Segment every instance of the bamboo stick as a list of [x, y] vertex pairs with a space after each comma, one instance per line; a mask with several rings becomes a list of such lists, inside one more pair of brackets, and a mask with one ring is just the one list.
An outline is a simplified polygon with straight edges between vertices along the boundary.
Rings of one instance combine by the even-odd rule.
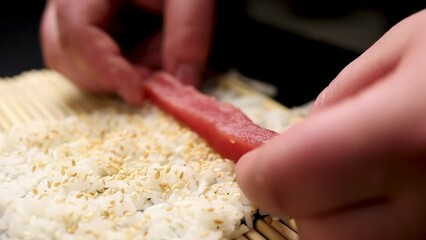
[[244, 235], [250, 240], [267, 240], [266, 238], [262, 236], [259, 232], [254, 229], [252, 229]]
[[244, 236], [241, 236], [239, 237], [233, 240], [250, 240], [248, 238]]
[[261, 219], [260, 219], [256, 221], [255, 225], [257, 230], [268, 239], [271, 240], [287, 240], [286, 238], [276, 231], [269, 225], [264, 221]]
[[278, 232], [287, 239], [290, 240], [298, 240], [299, 238], [298, 234], [292, 229], [288, 226], [283, 223], [278, 219], [273, 219], [275, 218], [269, 216], [264, 218], [264, 221], [268, 224], [275, 230]]

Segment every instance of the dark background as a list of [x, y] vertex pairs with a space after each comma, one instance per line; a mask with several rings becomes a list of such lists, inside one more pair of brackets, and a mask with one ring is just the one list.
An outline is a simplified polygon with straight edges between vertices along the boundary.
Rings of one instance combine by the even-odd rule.
[[39, 23], [45, 1], [39, 0], [31, 0], [29, 1], [1, 1], [0, 6], [0, 77], [12, 76], [18, 74], [23, 71], [36, 68], [37, 69], [43, 66], [39, 45], [38, 31]]
[[[314, 40], [305, 36], [274, 26], [259, 22], [247, 15], [244, 0], [218, 0], [218, 13], [214, 44], [209, 66], [216, 72], [222, 72], [233, 68], [250, 77], [274, 84], [280, 89], [276, 99], [289, 106], [302, 104], [315, 98], [320, 91], [330, 82], [343, 67], [358, 56], [362, 52], [345, 49], [323, 41]], [[27, 70], [43, 68], [43, 64], [39, 42], [39, 25], [45, 1], [41, 0], [29, 1], [1, 1], [0, 6], [0, 77], [13, 76]], [[336, 19], [359, 8], [370, 8], [383, 13], [387, 20], [385, 28], [388, 28], [403, 18], [414, 12], [423, 8], [426, 4], [419, 1], [390, 2], [376, 1], [345, 1], [283, 0], [290, 6], [294, 14], [312, 19], [323, 18]]]

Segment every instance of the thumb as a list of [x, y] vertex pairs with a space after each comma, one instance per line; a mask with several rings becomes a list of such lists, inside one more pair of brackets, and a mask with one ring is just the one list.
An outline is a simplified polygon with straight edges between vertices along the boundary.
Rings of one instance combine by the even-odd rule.
[[416, 154], [424, 147], [418, 137], [426, 134], [425, 127], [416, 127], [424, 125], [420, 114], [425, 114], [422, 104], [413, 104], [425, 98], [417, 86], [389, 79], [373, 85], [362, 92], [313, 115], [261, 147], [247, 154], [240, 159], [236, 167], [237, 180], [244, 193], [259, 207], [279, 216], [290, 215], [294, 217], [308, 217], [326, 215], [344, 209], [385, 200], [393, 189], [394, 184], [403, 178], [404, 165], [409, 163], [407, 154]]

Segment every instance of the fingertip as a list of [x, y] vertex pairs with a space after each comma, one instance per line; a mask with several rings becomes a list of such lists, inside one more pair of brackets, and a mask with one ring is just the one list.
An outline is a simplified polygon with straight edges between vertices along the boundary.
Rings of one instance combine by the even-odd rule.
[[109, 88], [111, 92], [118, 94], [124, 101], [133, 106], [140, 106], [145, 99], [143, 82], [149, 73], [148, 71], [143, 71], [141, 66], [135, 67], [119, 54], [114, 54], [106, 53], [104, 58], [91, 68], [91, 72], [101, 86], [105, 86]]
[[264, 152], [261, 148], [252, 151], [242, 156], [236, 166], [236, 175], [237, 183], [244, 193], [256, 206], [276, 215], [284, 216], [282, 209], [282, 205], [279, 203], [280, 199], [279, 196], [280, 192], [277, 191], [277, 187], [275, 183], [271, 181], [271, 174], [268, 169], [271, 163], [268, 159], [262, 158]]
[[[124, 64], [122, 68], [128, 71], [122, 71], [121, 77], [117, 79], [115, 82], [118, 86], [117, 92], [120, 97], [127, 103], [133, 106], [140, 106], [146, 98], [144, 90], [143, 81], [145, 79], [150, 75], [150, 71], [145, 67], [141, 65], [131, 67]], [[124, 79], [127, 81], [119, 81], [118, 79]]]
[[236, 170], [236, 178], [237, 182], [240, 187], [246, 194], [250, 199], [250, 194], [249, 192], [251, 184], [250, 183], [251, 178], [248, 176], [251, 176], [253, 171], [252, 167], [253, 165], [253, 158], [254, 160], [253, 152], [249, 152], [242, 156], [238, 161], [236, 165], [235, 172]]
[[118, 93], [124, 100], [124, 101], [132, 106], [139, 106], [142, 104], [145, 99], [145, 95], [142, 89], [141, 90], [125, 89], [121, 89], [123, 90], [119, 90]]

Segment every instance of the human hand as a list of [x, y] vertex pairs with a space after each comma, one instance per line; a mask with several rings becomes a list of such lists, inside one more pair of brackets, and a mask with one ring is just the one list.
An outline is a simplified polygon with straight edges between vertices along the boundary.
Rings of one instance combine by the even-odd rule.
[[[109, 0], [49, 0], [44, 12], [40, 30], [42, 51], [47, 66], [61, 73], [70, 79], [78, 86], [86, 90], [103, 93], [114, 93], [118, 94], [131, 104], [138, 105], [143, 101], [143, 79], [148, 76], [151, 70], [162, 68], [188, 84], [197, 84], [208, 55], [212, 31], [214, 4], [214, 0], [188, 0], [184, 1], [162, 0], [135, 0], [131, 1]], [[113, 35], [115, 30], [121, 31], [127, 26], [118, 26], [120, 13], [123, 8], [129, 6], [163, 17], [164, 29], [149, 36], [138, 44], [131, 52], [126, 52], [117, 42]], [[132, 29], [136, 34], [139, 29], [143, 29], [143, 24], [137, 29]]]
[[280, 217], [288, 215], [294, 217], [298, 225], [301, 238], [305, 240], [314, 239], [342, 240], [359, 239], [426, 239], [426, 56], [426, 11], [424, 10], [404, 20], [395, 26], [368, 50], [345, 68], [319, 96], [315, 103], [311, 115], [303, 122], [294, 126], [258, 149], [250, 152], [240, 159], [236, 168], [238, 182], [244, 193], [260, 208]]

